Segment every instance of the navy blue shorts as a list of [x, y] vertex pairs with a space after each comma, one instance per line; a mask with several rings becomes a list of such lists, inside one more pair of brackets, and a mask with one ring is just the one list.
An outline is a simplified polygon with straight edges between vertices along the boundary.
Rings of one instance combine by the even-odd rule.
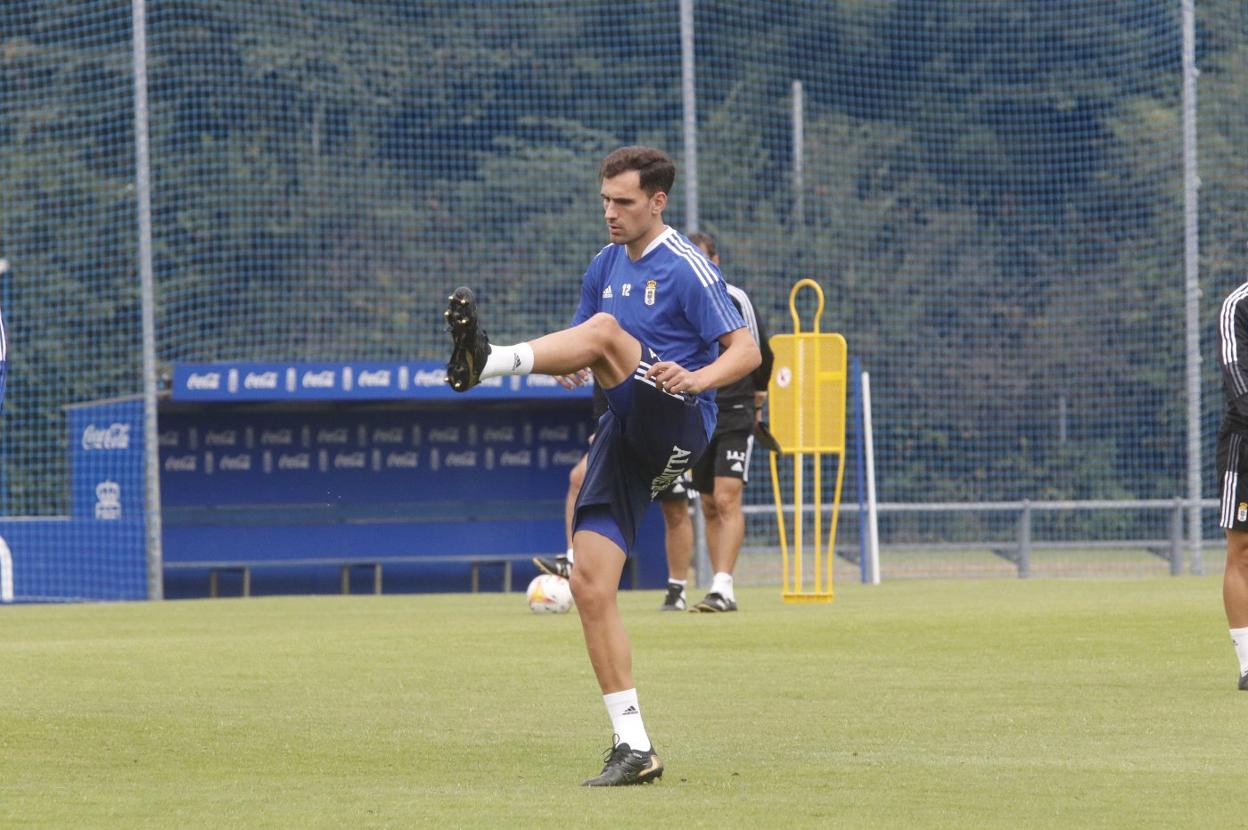
[[645, 368], [639, 366], [633, 377], [606, 391], [610, 409], [600, 420], [589, 452], [587, 471], [576, 504], [575, 529], [593, 530], [611, 538], [627, 553], [632, 549], [640, 526], [650, 502], [698, 460], [708, 443], [702, 409], [705, 404], [696, 396], [671, 394], [659, 390], [653, 381], [644, 379]]

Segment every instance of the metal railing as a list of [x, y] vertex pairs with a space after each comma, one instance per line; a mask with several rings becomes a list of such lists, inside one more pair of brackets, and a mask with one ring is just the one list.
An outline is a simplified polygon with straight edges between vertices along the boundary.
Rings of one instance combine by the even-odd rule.
[[[891, 551], [951, 548], [988, 550], [1015, 565], [1019, 579], [1031, 577], [1032, 553], [1038, 549], [1059, 549], [1082, 550], [1102, 548], [1139, 548], [1166, 561], [1171, 575], [1182, 575], [1186, 560], [1190, 574], [1204, 574], [1202, 549], [1222, 546], [1220, 539], [1193, 544], [1185, 516], [1218, 507], [1217, 499], [1203, 499], [1194, 505], [1189, 499], [1134, 500], [970, 502], [878, 503], [878, 514], [1016, 513], [1014, 538], [1005, 540], [961, 539], [956, 542], [918, 543], [880, 543], [881, 558]], [[1036, 514], [1049, 513], [1129, 510], [1162, 511], [1169, 514], [1166, 536], [1150, 538], [1103, 538], [1035, 539], [1034, 530]], [[836, 555], [854, 564], [861, 564], [859, 544], [842, 543], [836, 546]], [[775, 505], [755, 504], [742, 508], [747, 516], [775, 516]], [[857, 515], [861, 507], [855, 503], [840, 505], [841, 518]], [[785, 515], [792, 515], [793, 504], [782, 505]], [[803, 505], [803, 512], [813, 513], [815, 504]], [[825, 515], [831, 515], [832, 505], [821, 506]]]

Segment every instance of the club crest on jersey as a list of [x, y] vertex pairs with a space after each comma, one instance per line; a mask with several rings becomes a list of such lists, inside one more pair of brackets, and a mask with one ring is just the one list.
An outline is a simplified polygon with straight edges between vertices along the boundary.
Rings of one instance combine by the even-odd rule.
[[1237, 517], [1237, 521], [1242, 522], [1248, 521], [1248, 503], [1242, 502], [1238, 503]]
[[653, 306], [655, 303], [655, 299], [657, 283], [655, 280], [647, 280], [644, 296], [644, 303], [648, 306]]

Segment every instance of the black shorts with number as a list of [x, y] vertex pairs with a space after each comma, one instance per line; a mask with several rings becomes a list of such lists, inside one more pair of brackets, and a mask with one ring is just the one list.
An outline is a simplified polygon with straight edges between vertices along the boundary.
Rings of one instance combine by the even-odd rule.
[[1219, 526], [1225, 529], [1241, 531], [1248, 530], [1248, 434], [1230, 427], [1224, 422], [1219, 431], [1216, 456], [1216, 461], [1220, 492]]
[[744, 483], [748, 483], [748, 473], [754, 442], [752, 430], [733, 430], [716, 435], [693, 470], [691, 486], [700, 493], [709, 494], [714, 490], [714, 477], [739, 478]]

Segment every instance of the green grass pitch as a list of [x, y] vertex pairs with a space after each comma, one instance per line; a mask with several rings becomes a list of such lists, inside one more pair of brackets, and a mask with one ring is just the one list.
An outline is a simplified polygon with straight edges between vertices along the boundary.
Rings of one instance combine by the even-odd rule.
[[913, 581], [870, 587], [843, 583], [832, 606], [784, 606], [776, 589], [744, 589], [738, 615], [660, 614], [658, 591], [622, 594], [643, 712], [667, 771], [661, 782], [644, 787], [586, 791], [578, 782], [597, 772], [610, 738], [607, 717], [587, 662], [576, 616], [532, 616], [519, 594], [294, 598], [0, 608], [0, 827], [699, 827], [1235, 827], [1243, 814], [1241, 756], [1248, 695], [1234, 690], [1236, 667], [1221, 609], [1219, 579], [1185, 577], [1141, 580]]

